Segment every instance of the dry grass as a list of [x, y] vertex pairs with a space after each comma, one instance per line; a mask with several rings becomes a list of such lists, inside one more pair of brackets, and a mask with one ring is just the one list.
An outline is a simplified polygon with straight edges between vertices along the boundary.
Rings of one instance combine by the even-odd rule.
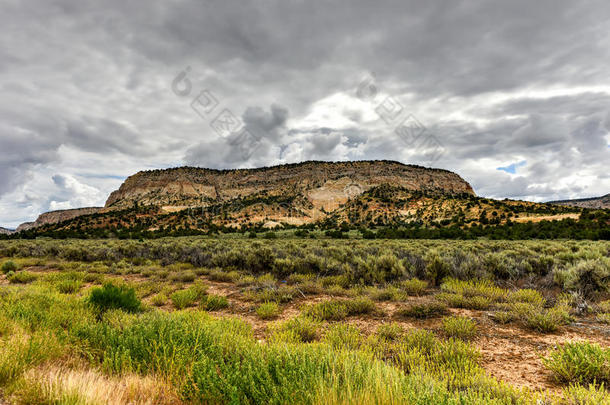
[[181, 402], [169, 385], [162, 381], [149, 376], [144, 377], [131, 374], [120, 377], [108, 377], [95, 370], [75, 370], [60, 366], [47, 365], [43, 367], [32, 369], [25, 373], [14, 396], [17, 403], [64, 403], [90, 405], [127, 405], [180, 404]]

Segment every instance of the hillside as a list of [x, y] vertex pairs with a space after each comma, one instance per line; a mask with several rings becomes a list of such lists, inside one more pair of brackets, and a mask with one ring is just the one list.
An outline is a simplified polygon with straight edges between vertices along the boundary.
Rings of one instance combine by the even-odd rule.
[[455, 173], [385, 161], [361, 162], [312, 162], [246, 170], [213, 170], [188, 167], [140, 172], [128, 178], [108, 199], [106, 207], [43, 214], [37, 221], [39, 225], [19, 233], [20, 237], [52, 236], [57, 237], [138, 237], [175, 236], [215, 232], [258, 231], [276, 228], [281, 229], [298, 228], [305, 232], [316, 230], [333, 232], [346, 229], [379, 230], [376, 237], [457, 238], [474, 238], [484, 236], [499, 238], [547, 238], [570, 237], [599, 239], [609, 237], [610, 213], [589, 213], [582, 208], [520, 201], [487, 199], [476, 196], [469, 184]]
[[412, 190], [438, 191], [447, 194], [474, 194], [472, 187], [456, 174], [448, 171], [401, 164], [397, 162], [384, 161], [330, 162], [309, 162], [254, 169], [216, 170], [188, 167], [140, 172], [128, 178], [119, 189], [111, 194], [106, 203], [106, 208], [131, 208], [135, 205], [146, 206], [154, 205], [170, 211], [185, 207], [206, 206], [239, 199], [245, 199], [255, 196], [289, 196], [301, 198], [305, 206], [312, 211], [332, 210], [345, 203], [349, 197], [353, 197], [381, 184], [390, 184]]
[[6, 228], [0, 227], [0, 235], [9, 235], [13, 233], [15, 231]]
[[610, 194], [606, 194], [605, 196], [599, 197], [580, 199], [568, 200], [552, 201], [548, 203], [550, 204], [578, 207], [582, 208], [601, 209], [610, 209]]
[[97, 207], [89, 207], [85, 208], [81, 208], [65, 210], [59, 210], [47, 212], [42, 214], [33, 222], [27, 222], [20, 225], [15, 231], [18, 232], [35, 228], [45, 225], [50, 225], [55, 224], [85, 215], [93, 214], [98, 212], [103, 208]]

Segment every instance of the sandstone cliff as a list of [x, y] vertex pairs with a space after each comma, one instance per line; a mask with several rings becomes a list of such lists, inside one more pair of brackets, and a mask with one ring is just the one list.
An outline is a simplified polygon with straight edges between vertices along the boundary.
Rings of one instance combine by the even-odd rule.
[[163, 207], [167, 211], [177, 210], [189, 207], [210, 205], [255, 195], [278, 196], [292, 195], [305, 199], [305, 203], [319, 209], [332, 210], [354, 197], [378, 185], [387, 184], [412, 190], [437, 191], [448, 194], [475, 194], [471, 186], [458, 175], [450, 171], [414, 166], [388, 161], [324, 162], [308, 162], [255, 169], [216, 170], [188, 167], [140, 172], [128, 178], [119, 189], [111, 194], [106, 203], [106, 208], [121, 209], [152, 205]]
[[69, 220], [80, 216], [93, 214], [101, 211], [102, 207], [86, 207], [88, 208], [83, 208], [53, 211], [41, 214], [34, 222], [27, 222], [22, 224], [17, 228], [16, 232], [18, 232], [50, 224], [54, 224]]

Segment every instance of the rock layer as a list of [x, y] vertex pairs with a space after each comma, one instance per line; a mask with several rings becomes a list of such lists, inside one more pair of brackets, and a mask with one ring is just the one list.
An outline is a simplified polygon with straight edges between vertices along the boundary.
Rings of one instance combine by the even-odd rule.
[[84, 215], [88, 215], [100, 212], [104, 208], [98, 207], [88, 207], [86, 208], [82, 208], [52, 211], [41, 214], [34, 222], [27, 222], [22, 224], [17, 228], [16, 232], [18, 232], [38, 227], [43, 225], [59, 223], [65, 221]]
[[332, 209], [353, 197], [373, 187], [383, 184], [388, 184], [412, 190], [439, 191], [448, 194], [474, 194], [472, 187], [458, 175], [449, 171], [402, 164], [390, 161], [323, 162], [310, 162], [254, 169], [217, 170], [189, 167], [183, 167], [163, 170], [143, 171], [129, 177], [119, 188], [111, 194], [106, 203], [106, 209], [123, 209], [151, 205], [160, 206], [170, 210], [174, 207], [193, 207], [255, 196], [283, 196], [288, 195], [301, 197], [307, 199], [311, 205], [317, 208]]

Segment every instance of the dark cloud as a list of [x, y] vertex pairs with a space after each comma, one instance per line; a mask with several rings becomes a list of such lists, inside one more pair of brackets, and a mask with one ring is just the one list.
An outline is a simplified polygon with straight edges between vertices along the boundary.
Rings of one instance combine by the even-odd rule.
[[[606, 67], [610, 64], [610, 6], [603, 0], [482, 1], [423, 2], [414, 0], [314, 2], [275, 0], [248, 3], [224, 0], [167, 2], [155, 0], [138, 1], [8, 0], [0, 4], [0, 205], [0, 225], [30, 218], [50, 204], [48, 194], [64, 199], [56, 204], [98, 203], [117, 184], [99, 181], [107, 175], [123, 177], [138, 169], [193, 164], [210, 167], [249, 167], [309, 159], [393, 159], [455, 170], [471, 181], [479, 193], [495, 197], [559, 198], [608, 193], [607, 163], [610, 159], [610, 85]], [[406, 142], [374, 110], [389, 95], [425, 125], [427, 139], [438, 138], [444, 153], [437, 159], [429, 148]], [[248, 135], [219, 135], [209, 124], [223, 108], [240, 116]], [[192, 111], [190, 101], [205, 88], [214, 94], [219, 107], [207, 117]], [[192, 92], [182, 97], [171, 91], [172, 79], [188, 66]], [[374, 74], [377, 99], [357, 99], [356, 90], [364, 77]], [[495, 170], [520, 161], [528, 162], [514, 174]]]

